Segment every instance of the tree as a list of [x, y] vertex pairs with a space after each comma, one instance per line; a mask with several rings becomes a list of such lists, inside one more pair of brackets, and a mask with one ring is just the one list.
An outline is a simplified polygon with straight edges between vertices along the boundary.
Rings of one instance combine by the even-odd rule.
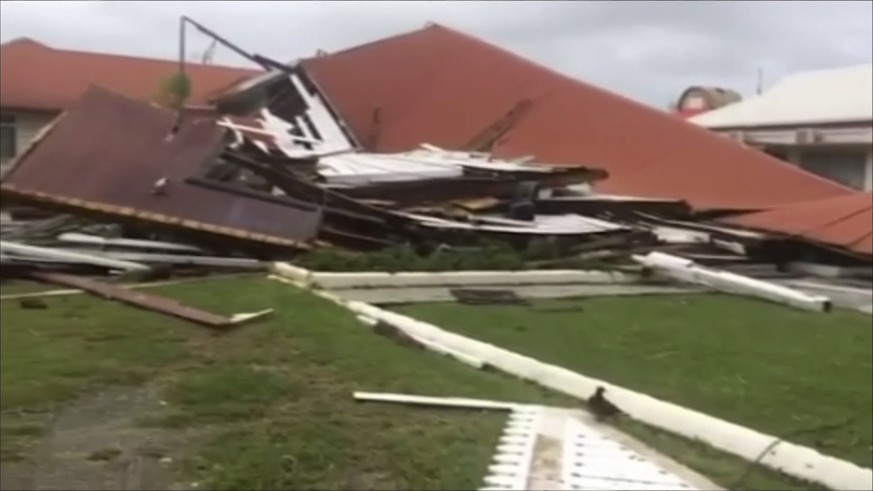
[[159, 101], [162, 104], [177, 110], [182, 109], [191, 93], [191, 83], [187, 75], [181, 72], [178, 72], [164, 79], [161, 83]]

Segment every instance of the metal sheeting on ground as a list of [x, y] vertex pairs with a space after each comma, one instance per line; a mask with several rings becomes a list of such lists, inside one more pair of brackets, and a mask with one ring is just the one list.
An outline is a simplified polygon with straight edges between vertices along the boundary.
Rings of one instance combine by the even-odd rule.
[[[4, 196], [131, 220], [192, 230], [197, 232], [285, 246], [300, 247], [315, 236], [320, 220], [317, 212], [219, 192], [185, 184], [185, 179], [198, 174], [205, 163], [217, 157], [223, 146], [222, 131], [210, 119], [193, 119], [184, 122], [174, 136], [171, 131], [175, 123], [174, 113], [93, 87], [58, 123], [46, 137], [7, 174], [1, 188]], [[157, 184], [163, 179], [165, 183], [163, 192], [156, 192]]]

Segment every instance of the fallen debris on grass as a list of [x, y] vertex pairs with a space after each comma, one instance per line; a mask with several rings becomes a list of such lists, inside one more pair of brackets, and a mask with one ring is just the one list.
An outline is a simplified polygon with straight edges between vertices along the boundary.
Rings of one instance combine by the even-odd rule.
[[362, 392], [354, 392], [353, 396], [355, 400], [366, 402], [380, 402], [457, 408], [480, 409], [507, 410], [511, 411], [529, 406], [525, 404], [465, 398], [421, 396], [413, 395], [384, 393]]
[[549, 483], [548, 489], [642, 489], [648, 490], [669, 489], [717, 489], [714, 485], [672, 462], [667, 465], [666, 459], [653, 460], [635, 451], [624, 441], [581, 421], [579, 411], [536, 405], [452, 397], [435, 397], [398, 394], [355, 392], [354, 397], [357, 401], [407, 404], [438, 408], [508, 411], [508, 420], [496, 447], [481, 489], [510, 490], [543, 489], [543, 483]]
[[501, 304], [524, 305], [528, 303], [525, 299], [521, 298], [512, 290], [487, 289], [453, 288], [449, 290], [451, 294], [459, 303], [473, 305], [488, 305]]
[[828, 312], [831, 308], [831, 302], [827, 297], [810, 295], [790, 288], [724, 271], [719, 271], [697, 265], [694, 261], [658, 252], [652, 252], [645, 256], [634, 256], [634, 260], [646, 267], [652, 268], [655, 272], [666, 275], [680, 281], [709, 287], [724, 292], [761, 298], [803, 309], [820, 312]]
[[212, 328], [223, 329], [241, 325], [264, 317], [272, 313], [274, 309], [268, 309], [254, 313], [242, 313], [227, 317], [200, 310], [169, 298], [157, 295], [134, 291], [109, 284], [71, 275], [57, 273], [33, 272], [30, 276], [39, 281], [77, 288], [104, 298], [118, 301], [141, 308], [173, 316]]

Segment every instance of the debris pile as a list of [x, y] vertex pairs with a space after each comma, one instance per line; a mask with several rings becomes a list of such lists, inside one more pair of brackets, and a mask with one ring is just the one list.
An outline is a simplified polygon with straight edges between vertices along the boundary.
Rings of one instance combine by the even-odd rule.
[[[413, 256], [487, 256], [489, 244], [500, 244], [517, 254], [504, 269], [536, 269], [590, 267], [645, 269], [632, 258], [654, 252], [676, 255], [696, 263], [763, 278], [786, 276], [783, 265], [811, 248], [797, 249], [797, 238], [741, 229], [715, 221], [719, 214], [699, 215], [680, 199], [657, 199], [597, 194], [592, 188], [609, 175], [591, 166], [553, 166], [529, 156], [501, 160], [486, 152], [447, 150], [422, 142], [418, 148], [390, 154], [365, 152], [302, 69], [269, 71], [226, 91], [209, 110], [179, 112], [128, 99], [95, 86], [40, 134], [6, 174], [0, 187], [4, 205], [23, 206], [58, 215], [24, 222], [4, 216], [0, 254], [4, 276], [28, 276], [35, 272], [94, 273], [116, 272], [151, 277], [233, 270], [263, 270], [269, 261], [295, 260], [325, 251], [358, 258], [405, 246]], [[421, 269], [484, 269], [477, 261], [451, 260]], [[841, 259], [852, 264], [868, 261], [849, 255]], [[488, 148], [484, 135], [475, 148]], [[824, 253], [841, 256], [830, 247]], [[401, 263], [397, 269], [417, 269]]]

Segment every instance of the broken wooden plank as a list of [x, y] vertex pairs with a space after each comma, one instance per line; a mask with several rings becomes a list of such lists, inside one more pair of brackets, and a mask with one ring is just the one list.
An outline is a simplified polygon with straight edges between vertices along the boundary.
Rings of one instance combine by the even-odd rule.
[[134, 291], [110, 284], [72, 275], [44, 272], [32, 272], [30, 275], [33, 279], [44, 282], [81, 289], [96, 296], [119, 301], [140, 308], [165, 314], [212, 328], [228, 328], [261, 318], [272, 313], [274, 309], [268, 309], [254, 313], [236, 314], [230, 318], [185, 305], [175, 299], [139, 291]]
[[503, 304], [524, 305], [528, 304], [527, 300], [518, 297], [513, 290], [482, 289], [454, 288], [449, 292], [459, 303], [473, 305]]

